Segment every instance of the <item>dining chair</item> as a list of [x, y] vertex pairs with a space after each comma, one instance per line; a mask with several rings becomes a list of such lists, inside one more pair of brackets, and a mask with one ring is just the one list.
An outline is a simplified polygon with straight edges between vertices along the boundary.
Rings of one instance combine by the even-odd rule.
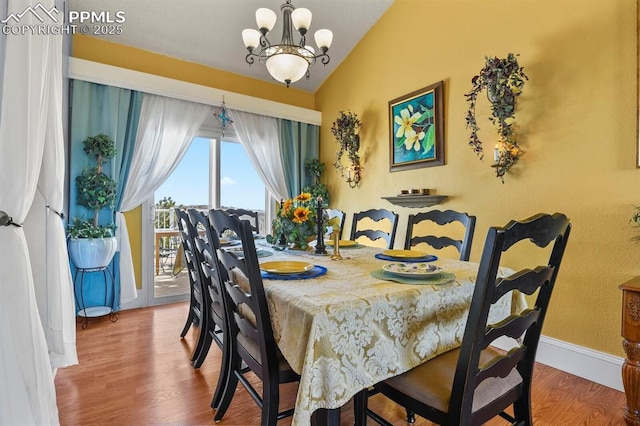
[[[385, 240], [387, 249], [393, 248], [397, 228], [399, 215], [391, 211], [384, 209], [372, 209], [355, 213], [353, 217], [350, 240], [355, 240], [360, 237], [364, 236], [373, 241], [380, 239]], [[390, 222], [389, 231], [383, 231], [378, 226], [380, 221], [387, 219]], [[361, 223], [367, 219], [377, 222], [373, 225], [377, 228], [367, 227]]]
[[208, 309], [208, 316], [209, 320], [205, 331], [205, 339], [199, 354], [194, 362], [194, 366], [199, 367], [207, 356], [211, 343], [215, 342], [222, 352], [221, 366], [215, 391], [211, 404], [211, 408], [217, 408], [221, 400], [230, 373], [229, 366], [230, 359], [226, 315], [225, 317], [222, 283], [227, 273], [220, 268], [214, 241], [218, 241], [218, 235], [209, 222], [208, 217], [205, 213], [194, 209], [189, 209], [188, 214], [193, 224], [197, 224], [196, 229], [204, 229], [204, 233], [198, 233], [195, 239], [195, 252], [197, 261], [201, 267], [203, 287], [203, 291], [205, 295], [205, 309]]
[[[228, 408], [239, 381], [262, 409], [261, 425], [275, 425], [278, 420], [293, 414], [293, 408], [279, 413], [279, 388], [281, 384], [299, 381], [300, 376], [293, 371], [281, 353], [274, 339], [266, 295], [264, 290], [251, 224], [221, 210], [210, 210], [208, 219], [217, 233], [230, 230], [240, 237], [242, 244], [242, 251], [217, 249], [220, 261], [228, 277], [224, 281], [226, 315], [228, 319], [230, 351], [230, 376], [220, 403], [214, 417], [214, 421], [220, 421]], [[253, 376], [246, 377], [243, 362], [262, 382], [262, 395], [259, 394], [251, 383]]]
[[[195, 368], [199, 368], [204, 361], [209, 351], [212, 342], [216, 343], [222, 351], [224, 324], [219, 280], [217, 275], [218, 271], [217, 265], [212, 262], [212, 249], [209, 242], [211, 241], [208, 234], [209, 224], [207, 216], [203, 212], [193, 209], [186, 210], [192, 227], [196, 231], [193, 236], [194, 246], [194, 262], [198, 269], [199, 275], [197, 279], [200, 283], [202, 296], [202, 310], [206, 312], [206, 322], [201, 330], [202, 342], [198, 353], [193, 361]], [[204, 268], [207, 258], [209, 267], [217, 274], [212, 275], [210, 270], [206, 270], [210, 273], [208, 277]]]
[[[471, 247], [475, 228], [476, 217], [463, 212], [459, 212], [451, 210], [442, 211], [438, 210], [433, 210], [409, 215], [404, 248], [408, 250], [421, 243], [425, 243], [436, 249], [440, 249], [451, 246], [455, 247], [458, 251], [460, 255], [460, 260], [468, 261], [470, 256]], [[458, 222], [464, 227], [464, 235], [462, 240], [455, 239], [449, 236], [437, 236], [427, 233], [416, 235], [416, 230], [422, 222], [432, 222], [441, 226]]]
[[249, 219], [252, 226], [252, 230], [257, 234], [259, 234], [259, 229], [258, 212], [246, 209], [224, 209], [227, 213], [236, 215], [241, 219]]
[[324, 210], [326, 214], [328, 219], [330, 220], [334, 218], [338, 218], [339, 224], [339, 239], [343, 238], [342, 237], [345, 219], [346, 215], [342, 210], [338, 209], [330, 209], [328, 208]]
[[[511, 221], [504, 227], [489, 227], [461, 346], [438, 356], [404, 373], [374, 385], [375, 389], [410, 411], [440, 425], [460, 425], [481, 424], [498, 415], [516, 425], [531, 425], [531, 384], [537, 349], [545, 316], [572, 226], [564, 214], [537, 214], [522, 221]], [[497, 278], [502, 253], [524, 239], [543, 249], [553, 243], [547, 264], [536, 266], [533, 260], [541, 257], [527, 256], [520, 259], [527, 267], [506, 277]], [[493, 324], [488, 322], [490, 307], [504, 296], [509, 297], [514, 289], [528, 295], [537, 294], [534, 306]], [[367, 414], [381, 425], [391, 424], [367, 407], [367, 391], [361, 391], [354, 397], [355, 425], [365, 425]], [[507, 353], [490, 346], [496, 338], [507, 336], [514, 345]], [[513, 405], [513, 415], [504, 412]]]
[[194, 235], [198, 235], [186, 210], [176, 208], [175, 210], [188, 273], [190, 296], [189, 310], [186, 322], [180, 335], [183, 339], [192, 325], [196, 323], [198, 335], [190, 359], [196, 367], [197, 360], [205, 342], [208, 311], [206, 308], [206, 298], [203, 289], [200, 268], [196, 258], [195, 249], [195, 240]]

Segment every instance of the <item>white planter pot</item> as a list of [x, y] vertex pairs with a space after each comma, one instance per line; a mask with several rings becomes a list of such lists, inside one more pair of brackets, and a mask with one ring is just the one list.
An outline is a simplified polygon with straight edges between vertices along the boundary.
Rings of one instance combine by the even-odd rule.
[[115, 236], [108, 238], [104, 238], [70, 239], [68, 245], [70, 257], [76, 267], [83, 269], [96, 269], [103, 268], [109, 265], [117, 249], [117, 240]]

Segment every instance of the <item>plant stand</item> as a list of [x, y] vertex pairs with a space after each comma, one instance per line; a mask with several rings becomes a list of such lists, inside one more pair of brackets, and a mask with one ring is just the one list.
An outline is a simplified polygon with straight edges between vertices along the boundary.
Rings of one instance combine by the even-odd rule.
[[[100, 268], [77, 268], [73, 277], [74, 289], [79, 283], [80, 297], [78, 301], [77, 291], [74, 292], [77, 304], [80, 308], [77, 314], [82, 322], [82, 329], [86, 329], [88, 325], [88, 318], [94, 318], [109, 315], [111, 321], [115, 323], [118, 319], [117, 313], [114, 311], [113, 306], [115, 301], [114, 278], [107, 266]], [[83, 282], [86, 273], [102, 272], [104, 283], [104, 306], [86, 307], [84, 299]], [[109, 282], [111, 284], [112, 292], [111, 303], [108, 304], [107, 298]]]

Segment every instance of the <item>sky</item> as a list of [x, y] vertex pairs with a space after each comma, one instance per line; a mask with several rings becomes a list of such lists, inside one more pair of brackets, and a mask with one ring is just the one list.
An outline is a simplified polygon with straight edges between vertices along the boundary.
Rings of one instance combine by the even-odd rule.
[[[254, 210], [264, 210], [265, 198], [265, 192], [264, 185], [252, 166], [243, 148], [240, 143], [223, 142], [221, 146], [221, 205], [225, 207], [247, 208]], [[208, 205], [209, 155], [209, 139], [195, 138], [188, 150], [172, 174], [155, 193], [155, 203], [165, 197], [171, 197], [178, 205], [182, 204], [186, 206], [195, 205]]]

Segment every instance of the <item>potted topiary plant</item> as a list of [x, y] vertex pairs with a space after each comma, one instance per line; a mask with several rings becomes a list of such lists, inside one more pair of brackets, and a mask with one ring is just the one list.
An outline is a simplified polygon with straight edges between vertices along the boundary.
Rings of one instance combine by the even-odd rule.
[[100, 134], [88, 137], [83, 142], [84, 146], [83, 150], [88, 155], [96, 158], [96, 167], [87, 168], [76, 178], [77, 196], [77, 204], [93, 212], [91, 219], [86, 220], [74, 217], [68, 228], [69, 246], [69, 254], [76, 267], [84, 269], [97, 269], [104, 268], [109, 264], [117, 249], [117, 242], [114, 235], [116, 227], [114, 223], [99, 225], [99, 214], [101, 209], [105, 207], [113, 207], [116, 197], [116, 182], [102, 170], [105, 161], [115, 156], [116, 150], [113, 140], [105, 134]]
[[321, 197], [324, 208], [329, 205], [329, 192], [326, 184], [320, 182], [321, 176], [325, 170], [325, 164], [317, 159], [312, 158], [305, 161], [305, 168], [307, 175], [311, 177], [312, 184], [303, 188], [303, 192], [310, 193], [314, 199]]

